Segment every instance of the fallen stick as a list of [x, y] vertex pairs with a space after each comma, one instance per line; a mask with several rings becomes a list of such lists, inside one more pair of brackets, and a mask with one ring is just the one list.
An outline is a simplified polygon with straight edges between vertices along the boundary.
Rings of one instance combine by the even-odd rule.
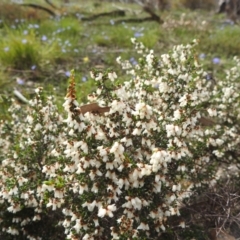
[[84, 17], [80, 19], [83, 21], [91, 21], [96, 19], [100, 17], [109, 16], [115, 17], [120, 16], [125, 16], [125, 11], [121, 10], [116, 10], [114, 11], [108, 12], [97, 14], [95, 14], [89, 17]]
[[49, 0], [45, 0], [45, 2], [51, 6], [52, 8], [59, 9]]
[[18, 4], [21, 6], [31, 7], [37, 9], [42, 10], [48, 13], [53, 16], [56, 16], [56, 14], [51, 10], [45, 7], [35, 4], [31, 4], [25, 3], [27, 4]]
[[159, 17], [161, 16], [159, 16], [155, 13], [154, 12], [150, 7], [146, 6], [145, 7], [144, 5], [143, 10], [149, 14], [150, 14], [150, 17], [140, 18], [130, 18], [123, 20], [118, 20], [114, 22], [117, 23], [122, 23], [124, 20], [124, 22], [128, 22], [131, 23], [131, 22], [135, 23], [139, 23], [147, 21], [155, 21], [159, 23], [159, 24], [163, 24], [165, 22]]

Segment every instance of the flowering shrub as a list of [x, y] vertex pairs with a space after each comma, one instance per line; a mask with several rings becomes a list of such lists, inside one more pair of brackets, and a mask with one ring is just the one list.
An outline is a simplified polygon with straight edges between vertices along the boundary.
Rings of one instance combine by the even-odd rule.
[[[207, 110], [210, 116], [215, 119], [216, 124], [211, 129], [207, 129], [205, 132], [209, 137], [207, 145], [210, 147], [211, 151], [216, 158], [218, 162], [223, 162], [222, 166], [224, 171], [224, 167], [234, 168], [239, 167], [240, 155], [239, 156], [240, 134], [240, 128], [239, 124], [240, 116], [240, 93], [239, 95], [240, 87], [239, 81], [240, 79], [240, 74], [239, 70], [240, 66], [240, 60], [236, 56], [234, 59], [235, 63], [234, 67], [226, 71], [226, 79], [220, 80], [219, 79], [213, 90], [211, 101], [211, 106]], [[239, 174], [235, 171], [234, 173], [235, 176]], [[225, 169], [227, 175], [229, 174], [227, 169]]]
[[[50, 96], [45, 102], [41, 93], [42, 89], [36, 89], [36, 99], [29, 102], [27, 109], [17, 104], [13, 104], [9, 110], [13, 120], [6, 122], [1, 122], [0, 128], [1, 136], [0, 142], [1, 150], [0, 156], [1, 162], [0, 175], [0, 216], [2, 220], [1, 225], [1, 232], [13, 235], [18, 235], [17, 239], [47, 239], [52, 239], [59, 229], [54, 233], [54, 228], [60, 219], [61, 214], [57, 212], [52, 213], [46, 206], [47, 196], [43, 190], [46, 185], [43, 183], [48, 180], [49, 176], [46, 169], [54, 169], [54, 166], [60, 164], [61, 158], [55, 159], [51, 156], [52, 149], [56, 151], [64, 135], [63, 128], [62, 118], [57, 112], [57, 108], [53, 105], [53, 100]], [[51, 178], [57, 181], [62, 177], [52, 173]], [[33, 238], [37, 234], [43, 238]], [[4, 239], [7, 239], [5, 235]]]
[[[14, 235], [25, 236], [29, 239], [59, 239], [64, 237], [44, 229], [44, 234], [40, 231], [32, 231], [39, 221], [44, 227], [44, 219], [51, 223], [49, 228], [56, 228], [51, 225], [58, 223], [58, 229], [62, 227], [67, 239], [155, 239], [170, 226], [169, 217], [180, 215], [181, 202], [192, 195], [195, 189], [208, 184], [216, 179], [215, 173], [216, 157], [220, 161], [226, 157], [230, 149], [237, 147], [239, 136], [232, 123], [236, 116], [240, 117], [237, 111], [228, 113], [228, 107], [234, 102], [237, 108], [238, 94], [234, 95], [227, 82], [213, 88], [212, 84], [206, 80], [205, 74], [195, 57], [194, 48], [196, 41], [186, 46], [181, 45], [174, 47], [172, 51], [157, 58], [152, 50], [145, 49], [143, 45], [133, 40], [136, 50], [142, 56], [134, 66], [128, 61], [116, 60], [129, 75], [130, 80], [120, 84], [116, 73], [110, 70], [104, 72], [92, 71], [90, 76], [96, 80], [97, 91], [89, 96], [89, 102], [95, 105], [80, 106], [76, 98], [74, 72], [70, 77], [70, 85], [63, 105], [67, 114], [64, 122], [50, 97], [44, 105], [40, 88], [36, 90], [36, 99], [32, 101], [24, 116], [19, 117], [20, 106], [11, 109], [13, 120], [9, 123], [2, 123], [0, 127], [2, 138], [0, 144], [3, 148], [0, 157], [1, 161], [0, 176], [0, 199], [2, 220], [1, 225], [2, 231]], [[228, 74], [227, 80], [240, 77], [233, 68]], [[185, 227], [184, 221], [178, 221], [178, 227]], [[9, 135], [7, 128], [12, 128]], [[235, 136], [237, 141], [231, 142]], [[206, 118], [211, 116], [213, 120]]]
[[[166, 221], [169, 216], [179, 215], [179, 202], [190, 195], [191, 189], [209, 181], [207, 167], [210, 157], [206, 144], [207, 138], [199, 121], [206, 108], [202, 107], [210, 100], [209, 86], [204, 77], [204, 73], [198, 63], [194, 58], [193, 49], [194, 45], [176, 46], [170, 54], [162, 55], [160, 59], [156, 58], [152, 50], [148, 51], [139, 43], [134, 41], [137, 51], [143, 55], [139, 65], [133, 67], [128, 61], [122, 62], [120, 58], [118, 61], [127, 72], [132, 76], [131, 80], [121, 85], [116, 84], [117, 77], [114, 72], [108, 71], [104, 73], [95, 71], [90, 74], [97, 82], [98, 88], [96, 92], [88, 97], [91, 102], [96, 102], [103, 107], [109, 107], [109, 111], [103, 115], [92, 112], [81, 114], [81, 108], [76, 101], [74, 88], [73, 77], [64, 106], [68, 114], [67, 122], [70, 135], [64, 151], [66, 158], [70, 158], [70, 163], [64, 168], [67, 173], [65, 179], [68, 184], [68, 189], [77, 195], [80, 193], [81, 197], [76, 205], [69, 201], [64, 211], [68, 224], [66, 229], [69, 238], [73, 239], [77, 236], [81, 236], [85, 239], [93, 239], [97, 236], [115, 239], [126, 238], [153, 238], [166, 229]], [[185, 224], [179, 222], [181, 227]]]

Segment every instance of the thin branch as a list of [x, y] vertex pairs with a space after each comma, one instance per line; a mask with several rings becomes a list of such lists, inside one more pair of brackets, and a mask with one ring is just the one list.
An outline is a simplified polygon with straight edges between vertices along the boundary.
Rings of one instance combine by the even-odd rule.
[[59, 9], [49, 0], [45, 0], [45, 2], [51, 6], [52, 8]]
[[48, 13], [53, 16], [56, 16], [56, 14], [51, 10], [50, 9], [36, 4], [27, 3], [25, 4], [18, 4], [21, 6], [31, 7], [37, 9], [42, 10]]
[[152, 19], [153, 20], [159, 22], [161, 24], [165, 22], [160, 18], [161, 17], [157, 15], [153, 10], [153, 9], [148, 6], [144, 6], [143, 9], [143, 10], [149, 14], [150, 14], [150, 15]]
[[121, 10], [116, 10], [114, 11], [101, 13], [92, 15], [93, 16], [85, 17], [81, 18], [82, 21], [91, 21], [96, 19], [100, 17], [109, 16], [115, 17], [120, 16], [125, 16], [125, 11]]

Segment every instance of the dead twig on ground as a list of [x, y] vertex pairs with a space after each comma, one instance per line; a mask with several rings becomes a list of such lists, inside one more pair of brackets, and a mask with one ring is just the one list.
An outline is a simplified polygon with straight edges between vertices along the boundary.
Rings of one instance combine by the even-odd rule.
[[[143, 9], [146, 13], [150, 14], [150, 17], [140, 18], [131, 18], [125, 19], [124, 22], [126, 22], [130, 23], [131, 22], [135, 23], [139, 23], [147, 21], [155, 21], [159, 23], [159, 24], [163, 24], [164, 22], [161, 18], [161, 17], [156, 14], [149, 6], [144, 6]], [[116, 24], [121, 23], [123, 22], [123, 20], [120, 19], [120, 20], [115, 21]]]
[[81, 18], [82, 21], [91, 21], [96, 19], [100, 17], [111, 16], [109, 17], [113, 16], [111, 17], [125, 16], [125, 11], [121, 10], [113, 10], [115, 11], [101, 13], [92, 15], [93, 16], [85, 17]]
[[18, 4], [21, 6], [27, 7], [31, 7], [37, 9], [42, 10], [53, 16], [56, 16], [56, 14], [51, 10], [50, 9], [36, 4], [27, 3], [25, 4]]
[[59, 9], [49, 0], [45, 0], [46, 3], [49, 4], [52, 8], [57, 9]]

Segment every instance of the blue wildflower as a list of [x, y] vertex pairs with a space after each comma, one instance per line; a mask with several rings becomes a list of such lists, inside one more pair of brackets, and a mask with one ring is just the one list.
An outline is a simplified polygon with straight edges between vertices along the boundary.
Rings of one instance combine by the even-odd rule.
[[87, 81], [87, 77], [85, 76], [82, 77], [82, 82], [86, 82]]
[[138, 64], [134, 57], [131, 57], [130, 60], [129, 60], [132, 65], [137, 65]]
[[66, 77], [70, 77], [71, 74], [70, 71], [66, 71], [65, 74]]
[[212, 59], [213, 64], [220, 64], [220, 58], [216, 57]]
[[115, 23], [115, 22], [112, 18], [110, 21], [111, 26], [112, 25], [116, 24]]
[[43, 40], [41, 41], [46, 41], [47, 39], [47, 38], [44, 34], [41, 39]]
[[134, 35], [135, 38], [141, 37], [145, 34], [139, 32], [135, 32]]
[[21, 85], [25, 85], [23, 84], [25, 83], [23, 79], [17, 77], [16, 80], [17, 84]]
[[206, 58], [206, 54], [202, 53], [199, 55], [199, 59], [205, 59]]

